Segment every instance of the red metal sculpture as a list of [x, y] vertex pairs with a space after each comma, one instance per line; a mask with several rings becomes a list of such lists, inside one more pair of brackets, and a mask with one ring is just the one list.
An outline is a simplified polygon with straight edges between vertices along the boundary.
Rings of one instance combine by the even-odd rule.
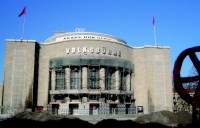
[[[185, 101], [193, 106], [193, 123], [198, 123], [199, 125], [200, 121], [199, 117], [200, 115], [200, 80], [200, 62], [196, 54], [196, 52], [200, 52], [200, 46], [196, 46], [196, 47], [189, 48], [180, 53], [180, 54], [177, 58], [175, 62], [173, 72], [173, 76], [174, 86], [176, 90], [179, 94], [181, 98], [185, 100]], [[198, 73], [198, 75], [197, 76], [185, 77], [181, 77], [180, 71], [181, 71], [182, 64], [187, 55], [191, 60]], [[183, 86], [184, 83], [195, 82], [195, 81], [198, 82], [197, 89], [196, 87], [195, 93], [193, 97], [188, 94], [188, 93]]]

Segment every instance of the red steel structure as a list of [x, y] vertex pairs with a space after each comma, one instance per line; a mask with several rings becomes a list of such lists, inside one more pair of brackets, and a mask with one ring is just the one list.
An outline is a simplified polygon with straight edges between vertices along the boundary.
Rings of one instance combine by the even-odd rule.
[[[179, 94], [182, 99], [193, 106], [193, 123], [198, 123], [199, 125], [200, 121], [200, 85], [199, 81], [200, 79], [200, 62], [196, 54], [196, 52], [200, 52], [200, 46], [194, 46], [196, 47], [192, 47], [185, 50], [180, 53], [175, 62], [173, 72], [173, 76], [174, 86], [176, 90]], [[198, 75], [197, 76], [181, 77], [180, 71], [184, 60], [188, 55], [191, 60], [198, 73]], [[192, 82], [198, 82], [198, 84], [196, 88], [195, 93], [193, 97], [189, 95], [185, 88], [183, 86], [184, 83], [189, 83]]]

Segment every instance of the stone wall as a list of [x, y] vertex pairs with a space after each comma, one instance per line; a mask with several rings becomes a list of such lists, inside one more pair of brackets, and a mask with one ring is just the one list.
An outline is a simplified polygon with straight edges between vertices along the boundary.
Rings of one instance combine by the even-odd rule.
[[6, 40], [6, 49], [4, 65], [4, 88], [3, 103], [4, 111], [9, 108], [13, 109], [17, 108], [24, 109], [28, 104], [32, 104], [33, 87], [34, 79], [34, 74], [35, 54], [35, 45], [36, 41], [32, 40]]
[[173, 107], [172, 104], [172, 92], [171, 75], [169, 49], [168, 47], [146, 46], [145, 46], [141, 48], [135, 48], [133, 51], [134, 69], [133, 86], [134, 94], [136, 101], [136, 105], [139, 106], [143, 106], [144, 108], [144, 113], [148, 113], [156, 111], [164, 110], [168, 110], [172, 111]]

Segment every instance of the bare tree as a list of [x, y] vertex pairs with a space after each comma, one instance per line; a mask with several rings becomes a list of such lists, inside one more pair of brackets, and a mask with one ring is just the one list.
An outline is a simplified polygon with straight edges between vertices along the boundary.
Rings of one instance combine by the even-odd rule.
[[[194, 81], [196, 82], [192, 82], [184, 84], [183, 86], [189, 94], [194, 94], [196, 89], [198, 85], [198, 82], [200, 81]], [[198, 74], [198, 73], [195, 67], [193, 66], [192, 66], [190, 71], [189, 72], [189, 76], [197, 76]]]
[[[186, 102], [182, 99], [181, 99], [179, 95], [174, 88], [174, 94], [173, 98], [174, 104], [174, 112], [183, 111], [189, 111], [187, 112], [192, 113], [192, 106]], [[198, 82], [200, 81], [196, 81], [194, 82], [184, 83], [183, 86], [187, 92], [190, 96], [193, 96], [198, 85]], [[197, 76], [198, 74], [198, 73], [195, 67], [193, 66], [189, 72], [189, 76]]]

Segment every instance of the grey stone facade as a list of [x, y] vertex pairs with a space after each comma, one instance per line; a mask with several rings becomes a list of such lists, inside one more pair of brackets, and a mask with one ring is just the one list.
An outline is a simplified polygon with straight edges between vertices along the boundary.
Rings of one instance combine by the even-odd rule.
[[8, 108], [15, 108], [20, 110], [25, 108], [30, 104], [32, 103], [33, 95], [34, 72], [35, 58], [35, 49], [36, 41], [32, 40], [8, 40], [10, 39], [6, 40], [6, 49], [4, 65], [4, 81], [3, 85], [4, 85], [3, 106], [5, 109]]
[[[173, 104], [172, 101], [172, 91], [170, 61], [170, 47], [153, 46], [133, 47], [127, 45], [126, 42], [116, 37], [110, 35], [98, 33], [82, 32], [70, 33], [58, 33], [48, 39], [43, 43], [39, 43], [34, 40], [14, 40], [10, 39], [6, 40], [6, 51], [4, 69], [5, 74], [4, 83], [3, 107], [5, 108], [4, 113], [6, 108], [10, 108], [22, 110], [30, 107], [42, 106], [47, 109], [47, 104], [54, 104], [52, 105], [63, 103], [76, 104], [75, 102], [81, 103], [81, 100], [75, 100], [73, 95], [78, 95], [86, 102], [96, 104], [103, 102], [111, 105], [116, 103], [133, 104], [136, 106], [143, 106], [145, 114], [146, 113], [163, 110], [168, 110], [172, 111]], [[75, 90], [72, 86], [75, 79], [78, 86], [80, 80], [80, 87]], [[96, 95], [98, 99], [97, 100], [93, 100], [88, 97]], [[108, 99], [111, 96], [116, 96], [115, 100]], [[110, 80], [111, 83], [108, 90], [107, 84]], [[67, 97], [58, 98], [57, 97], [64, 95]], [[108, 72], [112, 74], [108, 77]], [[95, 87], [89, 87], [90, 84]], [[128, 101], [130, 97], [131, 102]]]

